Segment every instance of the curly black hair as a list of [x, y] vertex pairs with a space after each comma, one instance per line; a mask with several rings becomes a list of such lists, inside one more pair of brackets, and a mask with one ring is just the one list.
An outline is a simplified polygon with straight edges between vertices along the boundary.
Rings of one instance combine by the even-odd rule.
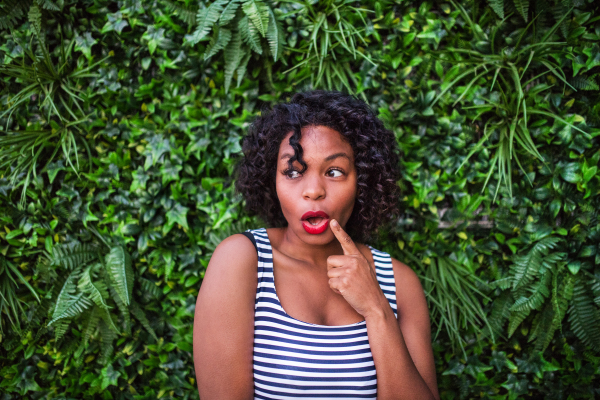
[[243, 156], [236, 166], [236, 190], [245, 198], [247, 211], [262, 218], [271, 226], [278, 227], [287, 225], [277, 197], [275, 183], [279, 147], [284, 137], [293, 131], [289, 141], [295, 155], [289, 159], [290, 169], [296, 160], [301, 164], [303, 172], [306, 168], [300, 143], [301, 129], [306, 126], [324, 126], [339, 132], [349, 143], [353, 149], [357, 174], [357, 196], [352, 214], [346, 226], [346, 231], [355, 240], [363, 241], [371, 237], [384, 222], [388, 222], [397, 214], [400, 192], [397, 182], [400, 177], [400, 153], [393, 133], [387, 129], [367, 104], [353, 96], [335, 91], [314, 90], [295, 94], [288, 103], [277, 104], [270, 110], [265, 110], [252, 124], [242, 143]]

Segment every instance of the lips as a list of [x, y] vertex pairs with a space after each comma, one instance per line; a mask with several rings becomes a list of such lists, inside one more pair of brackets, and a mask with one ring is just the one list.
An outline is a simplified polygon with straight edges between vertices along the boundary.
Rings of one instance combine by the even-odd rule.
[[303, 222], [303, 227], [307, 233], [312, 234], [319, 234], [324, 232], [327, 228], [329, 224], [329, 216], [325, 212], [321, 211], [309, 211], [304, 213], [301, 218]]

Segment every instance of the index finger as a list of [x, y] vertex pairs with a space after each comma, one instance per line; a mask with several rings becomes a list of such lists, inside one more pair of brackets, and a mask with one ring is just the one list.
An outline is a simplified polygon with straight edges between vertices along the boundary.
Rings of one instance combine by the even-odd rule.
[[345, 255], [361, 254], [360, 252], [351, 238], [343, 229], [337, 220], [331, 219], [330, 226], [332, 231], [340, 243], [343, 249]]

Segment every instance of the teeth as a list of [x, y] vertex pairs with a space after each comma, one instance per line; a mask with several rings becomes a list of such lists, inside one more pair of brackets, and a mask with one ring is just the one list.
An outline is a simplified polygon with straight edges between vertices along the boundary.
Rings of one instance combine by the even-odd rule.
[[307, 220], [310, 224], [314, 226], [318, 225], [322, 222], [323, 218], [319, 217], [308, 218]]

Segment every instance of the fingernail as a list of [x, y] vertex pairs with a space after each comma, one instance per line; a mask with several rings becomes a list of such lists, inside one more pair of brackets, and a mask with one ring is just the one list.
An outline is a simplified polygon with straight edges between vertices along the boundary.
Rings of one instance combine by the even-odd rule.
[[339, 225], [337, 221], [338, 220], [333, 219], [331, 222], [331, 225], [334, 227], [338, 227]]

